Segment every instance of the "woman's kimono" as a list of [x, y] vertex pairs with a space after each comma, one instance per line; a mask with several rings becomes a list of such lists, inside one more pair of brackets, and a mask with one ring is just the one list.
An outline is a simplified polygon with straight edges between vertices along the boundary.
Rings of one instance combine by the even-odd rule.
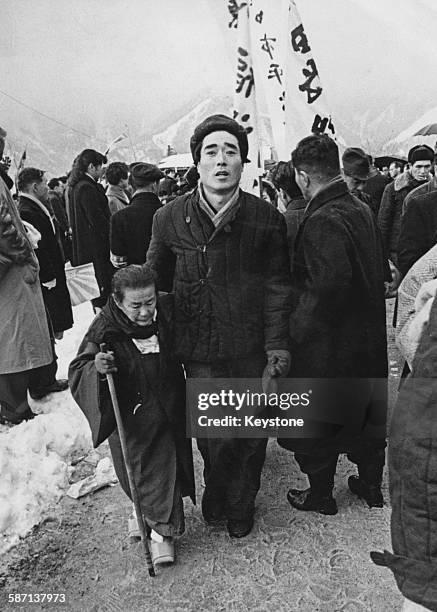
[[[182, 367], [171, 355], [170, 345], [172, 324], [172, 296], [166, 294], [158, 301], [156, 321], [146, 328], [137, 326], [128, 319], [116, 305], [112, 298], [92, 323], [69, 370], [69, 384], [74, 398], [89, 421], [95, 448], [108, 437], [116, 472], [123, 489], [132, 500], [106, 377], [99, 374], [94, 365], [95, 354], [100, 350], [99, 345], [105, 342], [107, 350], [114, 350], [116, 371], [113, 376], [127, 441], [129, 456], [143, 514], [149, 526], [162, 535], [170, 537], [180, 535], [184, 530], [183, 510], [181, 496], [190, 496], [195, 503], [191, 441], [185, 436], [185, 380]], [[150, 337], [151, 352], [142, 353], [136, 344], [147, 344], [146, 337]], [[159, 353], [156, 347], [156, 335], [159, 343]]]

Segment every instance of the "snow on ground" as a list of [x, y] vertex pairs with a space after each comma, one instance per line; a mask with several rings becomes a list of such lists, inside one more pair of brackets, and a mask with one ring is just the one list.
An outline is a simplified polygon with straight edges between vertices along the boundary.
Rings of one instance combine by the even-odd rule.
[[[86, 419], [68, 391], [55, 393], [40, 401], [30, 400], [32, 410], [39, 415], [32, 420], [12, 427], [0, 426], [0, 554], [13, 546], [37, 524], [47, 517], [56, 513], [56, 504], [69, 486], [69, 476], [72, 470], [71, 461], [87, 454], [92, 448], [90, 432]], [[68, 367], [93, 317], [91, 306], [89, 302], [74, 308], [74, 327], [65, 333], [63, 340], [57, 343], [56, 349], [58, 356], [58, 378], [67, 378]]]

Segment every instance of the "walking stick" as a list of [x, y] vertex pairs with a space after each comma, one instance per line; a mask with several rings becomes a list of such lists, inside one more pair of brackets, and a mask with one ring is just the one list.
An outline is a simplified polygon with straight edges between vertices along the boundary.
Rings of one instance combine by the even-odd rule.
[[[122, 450], [122, 453], [128, 477], [129, 485], [133, 500], [137, 521], [140, 529], [146, 560], [149, 576], [155, 577], [155, 572], [148, 544], [145, 524], [134, 479], [132, 467], [130, 463], [124, 428], [122, 421], [112, 373], [107, 373], [106, 375], [115, 416]], [[100, 350], [107, 353], [105, 344], [100, 344]]]

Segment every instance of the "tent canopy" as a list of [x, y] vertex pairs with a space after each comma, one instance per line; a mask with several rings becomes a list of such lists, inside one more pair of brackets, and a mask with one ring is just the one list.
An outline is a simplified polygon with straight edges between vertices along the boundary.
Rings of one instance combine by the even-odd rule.
[[168, 169], [173, 168], [177, 169], [181, 168], [187, 169], [192, 166], [194, 162], [190, 153], [186, 153], [182, 154], [177, 154], [169, 156], [164, 158], [157, 164], [160, 169]]

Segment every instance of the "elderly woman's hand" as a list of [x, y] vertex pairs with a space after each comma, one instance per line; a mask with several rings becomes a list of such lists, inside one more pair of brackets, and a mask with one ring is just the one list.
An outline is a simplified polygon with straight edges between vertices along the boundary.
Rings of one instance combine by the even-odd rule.
[[115, 365], [115, 359], [113, 351], [107, 352], [100, 352], [95, 355], [95, 366], [97, 370], [100, 374], [105, 375], [111, 373], [117, 372], [117, 368]]

